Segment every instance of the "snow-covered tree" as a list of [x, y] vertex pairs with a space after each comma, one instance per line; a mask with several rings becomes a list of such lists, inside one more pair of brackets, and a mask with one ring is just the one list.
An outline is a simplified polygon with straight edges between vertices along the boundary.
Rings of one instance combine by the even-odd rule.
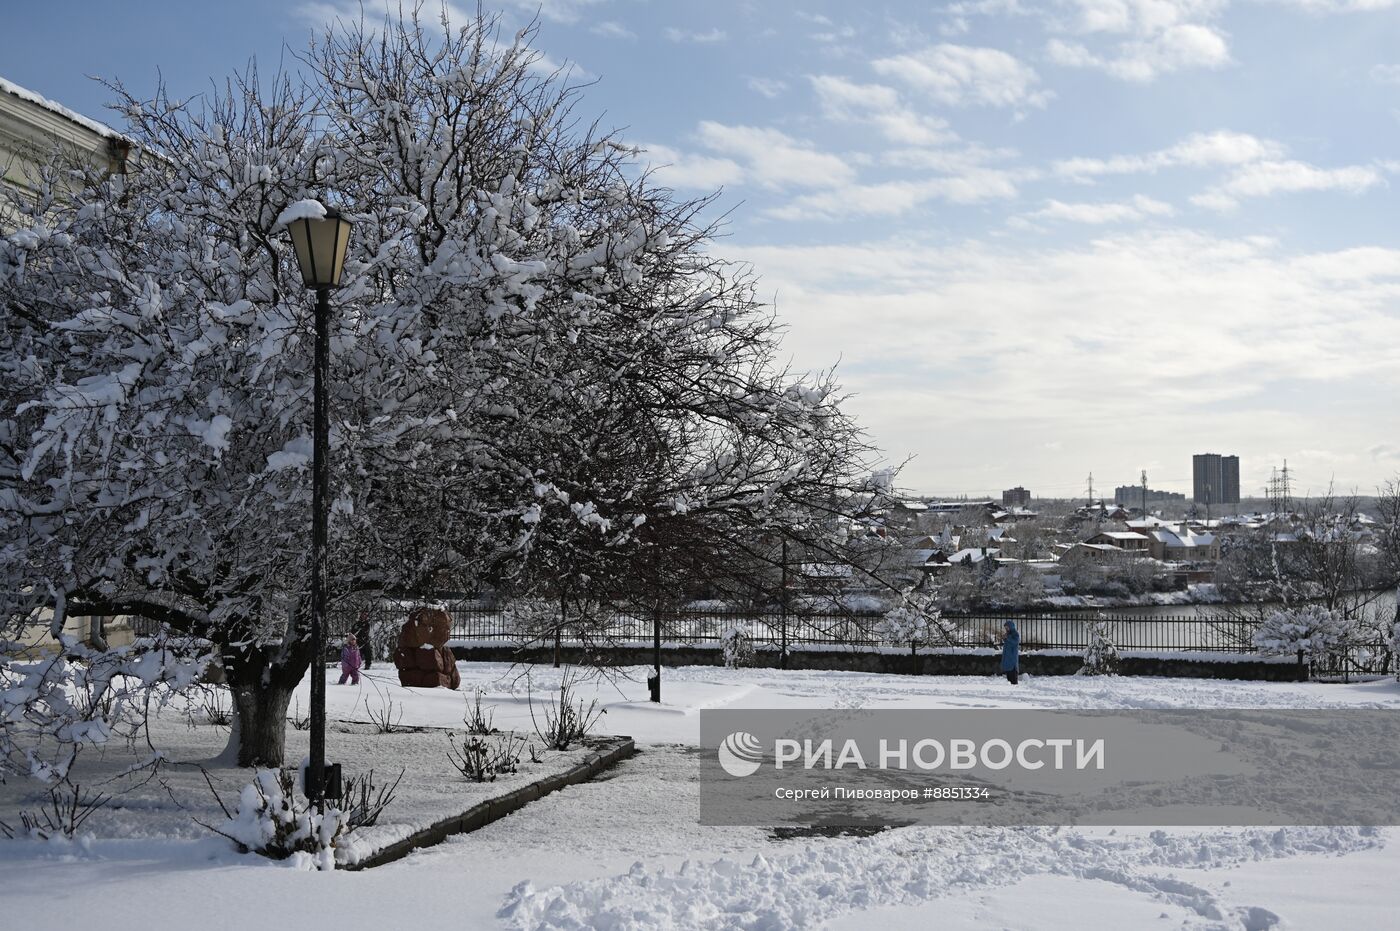
[[541, 70], [528, 33], [503, 41], [490, 18], [436, 28], [411, 15], [376, 27], [336, 26], [305, 57], [306, 83], [248, 75], [195, 102], [112, 89], [144, 158], [120, 190], [92, 176], [72, 198], [51, 186], [26, 205], [29, 226], [0, 245], [0, 615], [13, 628], [51, 609], [58, 628], [67, 614], [142, 614], [214, 644], [235, 698], [237, 758], [242, 765], [281, 765], [288, 697], [312, 660], [307, 609], [312, 308], [279, 220], [287, 206], [309, 200], [337, 207], [356, 224], [331, 332], [331, 592], [338, 597], [374, 590], [421, 592], [440, 582], [624, 579], [712, 548], [793, 509], [838, 512], [858, 470], [859, 434], [839, 409], [831, 376], [793, 377], [778, 366], [774, 320], [756, 303], [752, 273], [711, 255], [705, 206], [653, 185], [627, 145], [576, 118], [577, 90]]
[[1355, 626], [1354, 621], [1321, 605], [1311, 604], [1296, 608], [1286, 608], [1275, 611], [1268, 616], [1254, 634], [1254, 644], [1260, 652], [1269, 655], [1296, 655], [1301, 651], [1308, 660], [1317, 660], [1346, 646]]
[[897, 646], [908, 646], [912, 655], [923, 647], [954, 644], [961, 623], [955, 618], [945, 617], [937, 607], [937, 596], [930, 592], [910, 588], [902, 593], [898, 603], [875, 624], [875, 633], [881, 640]]
[[1081, 675], [1116, 675], [1119, 659], [1118, 650], [1112, 636], [1111, 626], [1106, 620], [1097, 619], [1089, 622], [1087, 629], [1088, 643], [1083, 658], [1083, 664], [1076, 674]]
[[755, 652], [753, 641], [749, 631], [745, 627], [736, 625], [727, 629], [721, 634], [720, 641], [725, 667], [730, 668], [738, 668], [752, 665]]

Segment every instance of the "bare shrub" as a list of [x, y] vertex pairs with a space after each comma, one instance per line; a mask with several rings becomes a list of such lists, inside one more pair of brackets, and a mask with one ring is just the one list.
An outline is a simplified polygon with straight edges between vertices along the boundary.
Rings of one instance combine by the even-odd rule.
[[346, 816], [347, 831], [375, 825], [378, 818], [395, 798], [397, 788], [406, 770], [402, 769], [391, 785], [379, 785], [375, 783], [373, 769], [362, 776], [350, 776], [345, 779], [341, 803]]
[[365, 699], [365, 708], [371, 723], [375, 726], [377, 733], [384, 734], [396, 733], [408, 729], [401, 726], [404, 710], [403, 706], [394, 702], [391, 695], [375, 686], [377, 702], [372, 705], [369, 698]]
[[80, 785], [65, 782], [49, 790], [47, 803], [38, 809], [30, 811], [23, 810], [19, 813], [20, 826], [17, 830], [0, 820], [0, 833], [11, 839], [17, 836], [47, 840], [59, 837], [70, 839], [74, 838], [89, 817], [104, 806], [111, 796], [100, 792], [84, 791]]
[[493, 726], [494, 711], [484, 708], [482, 704], [482, 693], [481, 689], [475, 689], [473, 698], [467, 700], [463, 721], [468, 734], [483, 736], [498, 733]]
[[205, 720], [210, 724], [218, 726], [231, 726], [233, 717], [233, 704], [231, 696], [226, 688], [215, 687], [205, 690], [201, 704], [201, 711]]
[[231, 694], [227, 688], [215, 685], [199, 685], [189, 696], [185, 711], [185, 717], [190, 725], [208, 724], [218, 726], [231, 726], [234, 710]]
[[[461, 738], [460, 747], [455, 736], [450, 735], [447, 754], [450, 761], [466, 778], [476, 782], [494, 781], [497, 775], [517, 772], [525, 743], [524, 739], [511, 734], [498, 734], [493, 736], [467, 735]], [[531, 747], [531, 759], [536, 760]]]
[[556, 699], [543, 707], [542, 714], [543, 722], [536, 717], [534, 699], [530, 698], [530, 714], [535, 731], [547, 747], [561, 751], [568, 750], [573, 743], [586, 737], [601, 715], [606, 713], [605, 709], [598, 709], [596, 698], [585, 707], [582, 699], [575, 700], [573, 695], [574, 679], [566, 674], [562, 678]]

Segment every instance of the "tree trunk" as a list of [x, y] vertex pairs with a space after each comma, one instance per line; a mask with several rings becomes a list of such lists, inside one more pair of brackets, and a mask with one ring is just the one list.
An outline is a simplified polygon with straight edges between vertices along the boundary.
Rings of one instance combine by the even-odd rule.
[[[304, 638], [285, 644], [252, 645], [246, 642], [224, 646], [222, 653], [222, 666], [234, 700], [235, 724], [225, 756], [240, 766], [280, 767], [285, 765], [285, 745], [286, 715], [292, 693], [305, 674], [312, 658], [309, 642]], [[314, 674], [324, 675], [324, 667], [318, 662], [312, 668]]]
[[279, 767], [284, 766], [286, 718], [293, 688], [282, 684], [263, 686], [242, 684], [233, 686], [232, 691], [237, 718], [234, 736], [237, 740], [236, 759], [237, 765], [245, 767]]

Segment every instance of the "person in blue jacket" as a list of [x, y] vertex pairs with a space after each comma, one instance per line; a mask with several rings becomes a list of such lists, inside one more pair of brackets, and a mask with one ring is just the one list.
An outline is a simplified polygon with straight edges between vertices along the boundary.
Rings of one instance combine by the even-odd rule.
[[1020, 636], [1014, 621], [1008, 620], [1004, 623], [1005, 632], [1003, 642], [1000, 669], [1010, 683], [1014, 685], [1018, 683], [1019, 669], [1019, 652]]

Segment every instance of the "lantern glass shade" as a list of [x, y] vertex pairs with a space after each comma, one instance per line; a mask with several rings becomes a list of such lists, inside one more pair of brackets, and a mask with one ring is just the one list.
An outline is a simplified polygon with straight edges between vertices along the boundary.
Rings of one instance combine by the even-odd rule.
[[301, 218], [288, 224], [288, 231], [292, 240], [305, 285], [309, 288], [340, 287], [344, 261], [353, 224], [332, 208], [327, 208], [324, 219]]

